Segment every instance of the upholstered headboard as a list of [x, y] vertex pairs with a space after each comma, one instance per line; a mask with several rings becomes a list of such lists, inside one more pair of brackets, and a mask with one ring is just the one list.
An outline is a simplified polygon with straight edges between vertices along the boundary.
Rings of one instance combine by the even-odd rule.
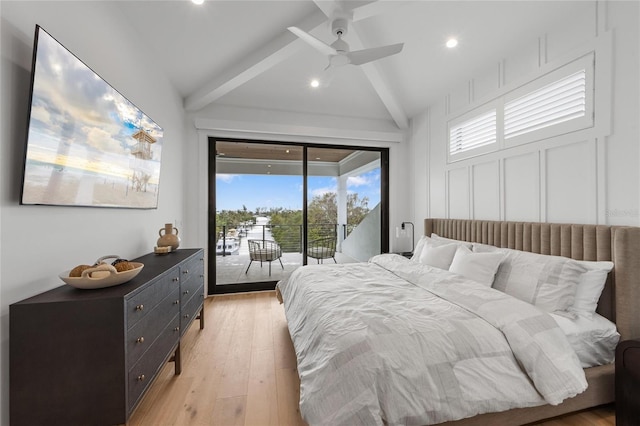
[[597, 261], [610, 260], [614, 262], [614, 266], [598, 304], [598, 312], [616, 323], [617, 327], [622, 339], [640, 338], [640, 227], [568, 224], [447, 219], [435, 219], [429, 218], [424, 221], [426, 235], [437, 234], [443, 237], [542, 254], [563, 256], [579, 260]]

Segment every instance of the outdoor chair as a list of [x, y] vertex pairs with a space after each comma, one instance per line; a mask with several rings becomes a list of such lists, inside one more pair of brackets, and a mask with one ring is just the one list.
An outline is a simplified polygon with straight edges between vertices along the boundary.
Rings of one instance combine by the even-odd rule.
[[324, 262], [322, 260], [332, 258], [336, 264], [337, 262], [335, 258], [336, 246], [336, 237], [323, 237], [310, 241], [308, 244], [308, 248], [307, 253], [308, 257], [315, 258], [319, 264]]
[[263, 262], [269, 262], [269, 276], [271, 276], [271, 262], [272, 262], [278, 259], [283, 269], [284, 269], [281, 259], [282, 251], [279, 245], [275, 241], [269, 240], [262, 240], [248, 239], [248, 245], [250, 258], [250, 262], [245, 273], [246, 275], [253, 261], [260, 261], [261, 267]]

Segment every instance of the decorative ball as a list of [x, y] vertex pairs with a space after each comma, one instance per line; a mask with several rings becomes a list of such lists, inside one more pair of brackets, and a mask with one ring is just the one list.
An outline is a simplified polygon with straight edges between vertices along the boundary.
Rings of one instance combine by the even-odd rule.
[[129, 262], [125, 260], [126, 261], [121, 261], [113, 264], [113, 265], [117, 271], [118, 272], [122, 272], [134, 269], [134, 265], [133, 265]]
[[81, 277], [83, 271], [87, 269], [93, 267], [90, 265], [86, 265], [82, 264], [84, 265], [79, 265], [75, 267], [70, 271], [69, 276], [70, 277]]

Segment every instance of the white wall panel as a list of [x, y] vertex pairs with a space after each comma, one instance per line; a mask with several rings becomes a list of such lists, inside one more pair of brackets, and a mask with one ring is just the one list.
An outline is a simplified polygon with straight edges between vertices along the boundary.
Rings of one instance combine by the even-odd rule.
[[504, 59], [504, 79], [503, 84], [509, 84], [522, 81], [526, 76], [530, 75], [538, 69], [539, 64], [538, 60], [539, 56], [539, 50], [538, 39], [533, 39], [529, 43], [521, 45], [514, 54]]
[[540, 177], [539, 156], [538, 152], [533, 152], [512, 157], [505, 158], [503, 161], [504, 173], [504, 186], [505, 220], [514, 221], [540, 221]]
[[[429, 170], [430, 175], [428, 180], [429, 190], [429, 200], [428, 211], [430, 217], [446, 217], [446, 173], [445, 168], [447, 157], [446, 151], [447, 147], [446, 144], [438, 143], [430, 143], [428, 152]], [[446, 121], [445, 108], [444, 103], [430, 108], [430, 118], [431, 122], [429, 130], [430, 134], [429, 140], [443, 141], [447, 139], [446, 132]]]
[[546, 178], [545, 198], [546, 204], [546, 220], [550, 222], [564, 222], [595, 223], [597, 184], [596, 186], [595, 142], [584, 141], [576, 143], [548, 149], [545, 154]]
[[448, 217], [460, 219], [469, 219], [469, 176], [467, 167], [461, 167], [463, 168], [453, 169], [448, 171], [448, 189], [447, 196], [449, 209], [448, 210]]
[[612, 109], [613, 113], [612, 122], [613, 134], [604, 140], [606, 155], [607, 172], [606, 179], [606, 200], [605, 219], [606, 223], [614, 225], [629, 225], [640, 226], [640, 142], [640, 56], [639, 47], [640, 33], [640, 2], [607, 2], [607, 25], [614, 30], [614, 56]]
[[596, 2], [592, 0], [592, 7], [588, 9], [580, 9], [580, 14], [574, 16], [572, 20], [565, 25], [556, 28], [547, 32], [546, 37], [546, 61], [551, 62], [560, 58], [568, 52], [582, 45], [586, 41], [596, 36]]
[[500, 75], [498, 62], [495, 66], [487, 70], [487, 72], [473, 80], [473, 92], [472, 94], [474, 102], [480, 102], [494, 93], [499, 89], [499, 81]]
[[449, 94], [449, 110], [445, 113], [449, 114], [452, 112], [460, 111], [462, 109], [466, 108], [469, 104], [469, 81], [465, 81], [460, 84], [451, 90]]
[[491, 162], [473, 165], [471, 168], [472, 211], [472, 215], [473, 219], [495, 220], [500, 217], [500, 184], [499, 161]]

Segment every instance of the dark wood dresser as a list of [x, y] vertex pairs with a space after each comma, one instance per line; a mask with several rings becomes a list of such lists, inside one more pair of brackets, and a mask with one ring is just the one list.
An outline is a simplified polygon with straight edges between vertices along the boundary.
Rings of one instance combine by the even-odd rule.
[[144, 264], [143, 270], [128, 283], [104, 289], [81, 290], [65, 285], [10, 305], [10, 425], [109, 425], [125, 423], [160, 370], [169, 359], [175, 361], [175, 373], [180, 374], [180, 338], [196, 317], [200, 320], [200, 327], [204, 328], [204, 253], [202, 249], [183, 249], [164, 255], [149, 254], [133, 260]]

